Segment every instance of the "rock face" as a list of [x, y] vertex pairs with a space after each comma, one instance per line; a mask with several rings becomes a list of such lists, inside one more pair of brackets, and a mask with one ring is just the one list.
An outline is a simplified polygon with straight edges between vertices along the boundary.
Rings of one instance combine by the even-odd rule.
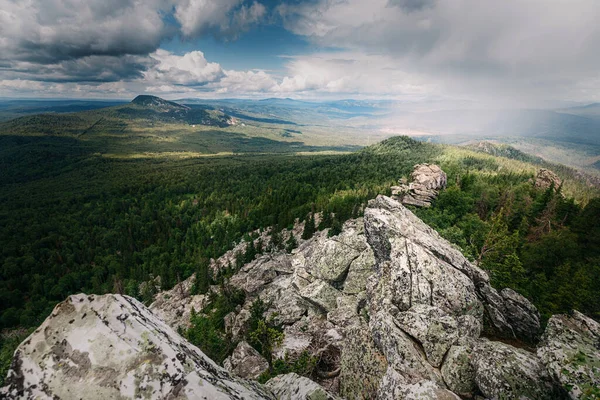
[[538, 347], [537, 354], [555, 378], [559, 380], [568, 391], [572, 399], [586, 398], [593, 399], [600, 398], [600, 324], [576, 311], [571, 316], [565, 315], [555, 315], [549, 320], [547, 328]]
[[[253, 303], [260, 298], [266, 309], [263, 316], [281, 327], [285, 338], [273, 351], [272, 358], [291, 361], [308, 356], [317, 362], [310, 379], [293, 374], [275, 377], [264, 386], [242, 379], [215, 365], [137, 301], [123, 296], [74, 296], [57, 307], [53, 315], [18, 350], [4, 395], [10, 398], [22, 394], [25, 398], [58, 396], [67, 399], [84, 390], [94, 398], [146, 396], [154, 398], [230, 398], [331, 399], [457, 399], [461, 398], [520, 399], [556, 399], [598, 395], [600, 325], [581, 314], [552, 317], [536, 353], [530, 349], [539, 336], [540, 320], [537, 310], [527, 299], [510, 289], [498, 291], [491, 287], [486, 273], [468, 261], [460, 252], [396, 200], [381, 195], [369, 203], [362, 218], [346, 221], [340, 234], [329, 238], [326, 231], [318, 232], [291, 253], [261, 254], [238, 270], [225, 284], [246, 292], [245, 302], [224, 318], [225, 330], [238, 345], [224, 365], [239, 376], [255, 380], [268, 366], [267, 361], [245, 341]], [[211, 300], [190, 295], [193, 276], [172, 290], [159, 295], [151, 309], [175, 327], [188, 325], [191, 308]], [[214, 268], [228, 264], [230, 253], [212, 263]]]
[[183, 328], [188, 328], [192, 310], [193, 309], [197, 311], [202, 309], [207, 301], [207, 295], [192, 295], [193, 279], [189, 279], [176, 285], [173, 289], [159, 293], [150, 307], [150, 310], [174, 329]]
[[80, 399], [84, 393], [86, 399], [146, 398], [160, 399], [188, 399], [200, 398], [223, 399], [273, 399], [271, 393], [254, 383], [236, 377], [214, 363], [197, 348], [190, 344], [136, 300], [126, 296], [114, 295], [97, 296], [80, 294], [72, 296], [57, 306], [45, 322], [17, 349], [7, 380], [8, 386], [2, 389], [0, 397], [8, 399]]
[[[394, 392], [394, 398], [403, 399], [415, 398], [419, 394], [428, 398], [452, 398], [451, 393], [467, 396], [482, 393], [493, 398], [506, 398], [519, 397], [521, 388], [533, 398], [551, 398], [552, 394], [560, 392], [557, 383], [546, 371], [540, 360], [535, 355], [498, 342], [489, 342], [481, 337], [482, 332], [489, 332], [497, 336], [527, 340], [536, 337], [540, 327], [538, 311], [523, 297], [510, 290], [498, 292], [490, 286], [487, 275], [468, 261], [459, 251], [399, 203], [387, 197], [380, 196], [370, 202], [365, 212], [365, 229], [368, 242], [374, 251], [375, 259], [374, 274], [369, 278], [366, 295], [369, 307], [369, 326], [374, 342], [387, 361], [388, 368], [381, 380], [378, 396]], [[522, 371], [511, 361], [513, 359], [529, 361]], [[500, 364], [490, 364], [489, 359], [504, 359]], [[511, 386], [513, 381], [523, 382], [526, 387]]]
[[539, 188], [543, 190], [553, 187], [555, 191], [558, 190], [562, 184], [561, 179], [552, 171], [547, 169], [541, 168], [538, 172], [534, 183], [535, 187]]
[[265, 384], [275, 395], [279, 400], [335, 400], [339, 398], [332, 394], [331, 394], [322, 387], [309, 379], [298, 375], [294, 373], [288, 373], [290, 374], [281, 375], [271, 379]]
[[245, 341], [241, 341], [237, 346], [230, 357], [227, 358], [224, 362], [224, 367], [238, 376], [249, 379], [256, 379], [270, 367], [267, 360], [263, 357]]
[[440, 190], [444, 189], [447, 184], [447, 176], [439, 166], [431, 164], [420, 164], [415, 166], [408, 183], [402, 180], [399, 182], [399, 186], [392, 186], [392, 196], [404, 204], [420, 207], [430, 207], [432, 202], [437, 196]]

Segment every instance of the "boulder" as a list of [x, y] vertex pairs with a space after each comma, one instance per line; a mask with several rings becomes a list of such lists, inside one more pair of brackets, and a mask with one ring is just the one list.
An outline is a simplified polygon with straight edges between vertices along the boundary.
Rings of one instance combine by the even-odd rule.
[[149, 308], [155, 314], [169, 325], [175, 329], [182, 328], [184, 329], [189, 328], [192, 310], [199, 311], [203, 309], [208, 301], [208, 295], [193, 295], [192, 290], [195, 279], [195, 275], [193, 275], [185, 281], [179, 283], [172, 289], [158, 293]]
[[266, 359], [245, 341], [241, 341], [234, 350], [231, 356], [226, 359], [223, 364], [226, 369], [243, 378], [252, 379], [256, 379], [264, 372], [268, 370], [269, 365]]
[[537, 354], [551, 373], [562, 385], [568, 392], [571, 399], [590, 398], [600, 398], [600, 324], [575, 310], [572, 315], [556, 315], [550, 318], [546, 330], [538, 347]]
[[277, 376], [271, 379], [266, 383], [266, 387], [271, 390], [278, 400], [335, 400], [339, 398], [333, 394], [326, 391], [323, 387], [307, 378], [301, 376], [295, 373], [289, 373], [287, 374]]
[[400, 181], [398, 186], [392, 186], [392, 196], [405, 204], [420, 207], [430, 207], [432, 202], [438, 195], [439, 191], [445, 188], [447, 184], [447, 176], [439, 166], [431, 164], [420, 164], [415, 166], [410, 177], [410, 182]]
[[365, 291], [367, 279], [373, 272], [375, 261], [372, 249], [369, 247], [361, 253], [357, 258], [352, 261], [348, 269], [346, 278], [343, 285], [343, 293], [345, 294], [354, 295]]
[[451, 391], [463, 397], [468, 397], [477, 390], [477, 385], [475, 379], [475, 370], [471, 364], [472, 352], [472, 347], [469, 345], [458, 345], [450, 347], [442, 367], [441, 372], [444, 382]]
[[376, 274], [372, 286], [367, 286], [371, 310], [386, 304], [392, 304], [401, 311], [406, 311], [415, 304], [434, 305], [447, 314], [452, 316], [471, 315], [481, 321], [485, 320], [494, 335], [531, 341], [539, 334], [539, 314], [535, 308], [528, 300], [509, 289], [500, 293], [491, 287], [487, 274], [469, 262], [462, 253], [398, 202], [388, 197], [380, 196], [370, 201], [365, 213], [365, 227], [367, 239], [374, 251]]
[[229, 284], [235, 288], [243, 290], [249, 296], [259, 293], [266, 285], [274, 280], [277, 276], [276, 268], [279, 263], [279, 259], [274, 260], [271, 256], [267, 254], [260, 257], [247, 264], [236, 274], [230, 279]]
[[389, 368], [384, 376], [376, 398], [382, 400], [410, 400], [417, 399], [440, 400], [460, 400], [460, 397], [444, 388], [443, 384], [439, 384], [433, 381], [423, 380], [413, 383], [407, 383], [404, 376], [400, 374], [394, 368]]
[[257, 384], [237, 377], [217, 365], [194, 346], [182, 338], [138, 301], [127, 296], [115, 295], [99, 296], [81, 294], [72, 296], [56, 306], [52, 313], [40, 327], [17, 348], [6, 382], [8, 386], [0, 390], [0, 397], [7, 399], [27, 398], [32, 399], [80, 399], [84, 393], [86, 399], [134, 398], [176, 399], [195, 398], [228, 399], [234, 398], [255, 399], [273, 399], [272, 394]]
[[347, 331], [346, 338], [343, 343], [340, 365], [340, 394], [343, 398], [350, 399], [361, 399], [368, 400], [376, 398], [379, 387], [386, 372], [388, 363], [384, 355], [379, 351], [374, 342], [367, 324], [361, 320], [361, 323]]
[[548, 188], [553, 187], [556, 192], [560, 188], [562, 184], [561, 179], [552, 171], [544, 168], [541, 168], [538, 172], [535, 179], [535, 184], [534, 182], [535, 187], [543, 190], [547, 190]]
[[480, 391], [488, 398], [496, 399], [509, 398], [538, 399], [558, 399], [563, 398], [562, 391], [541, 362], [535, 355], [524, 350], [513, 347], [504, 343], [485, 340], [481, 340], [474, 348], [471, 357], [472, 363], [475, 373], [475, 380]]
[[337, 298], [341, 296], [340, 292], [324, 281], [320, 280], [317, 280], [300, 290], [300, 295], [313, 304], [321, 308], [325, 312], [331, 311], [337, 307]]

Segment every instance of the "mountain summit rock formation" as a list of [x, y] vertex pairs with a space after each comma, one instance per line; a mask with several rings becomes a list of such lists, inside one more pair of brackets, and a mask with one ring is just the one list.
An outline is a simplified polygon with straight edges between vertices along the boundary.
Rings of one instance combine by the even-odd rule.
[[[50, 317], [17, 349], [5, 388], [0, 392], [6, 398], [80, 398], [84, 392], [100, 398], [194, 398], [369, 399], [458, 399], [462, 398], [545, 399], [577, 398], [596, 395], [600, 373], [600, 324], [580, 314], [553, 316], [540, 342], [540, 321], [538, 312], [528, 300], [508, 288], [498, 291], [490, 286], [487, 274], [469, 261], [458, 250], [396, 200], [382, 195], [369, 202], [363, 218], [347, 221], [339, 235], [328, 237], [326, 232], [319, 232], [290, 253], [263, 254], [246, 264], [226, 282], [226, 286], [243, 290], [247, 297], [243, 305], [225, 317], [226, 330], [239, 345], [224, 364], [245, 378], [255, 378], [265, 367], [265, 359], [244, 342], [253, 303], [260, 298], [267, 306], [263, 314], [282, 327], [284, 338], [272, 351], [272, 358], [294, 359], [308, 353], [317, 360], [312, 380], [291, 373], [273, 378], [263, 386], [222, 369], [177, 334], [176, 328], [189, 324], [191, 309], [210, 302], [210, 295], [191, 295], [194, 276], [168, 292], [163, 292], [149, 310], [131, 298], [115, 295], [95, 296], [77, 295], [58, 305]], [[216, 260], [213, 266], [224, 265], [223, 260]]]

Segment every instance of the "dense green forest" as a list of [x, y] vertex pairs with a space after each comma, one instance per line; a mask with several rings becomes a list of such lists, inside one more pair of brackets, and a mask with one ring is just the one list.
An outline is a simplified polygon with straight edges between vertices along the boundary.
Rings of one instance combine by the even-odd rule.
[[[75, 143], [67, 146], [57, 143], [68, 139], [46, 137], [19, 142], [21, 158], [17, 163], [9, 152], [0, 153], [0, 244], [0, 329], [37, 327], [56, 304], [68, 295], [82, 291], [90, 293], [122, 292], [149, 302], [151, 294], [139, 292], [139, 284], [160, 275], [163, 289], [192, 274], [204, 260], [220, 256], [250, 231], [266, 226], [288, 227], [297, 219], [310, 219], [313, 212], [325, 212], [327, 222], [319, 227], [338, 229], [342, 221], [360, 215], [366, 202], [377, 195], [389, 193], [389, 187], [412, 170], [415, 163], [436, 162], [448, 173], [449, 186], [430, 209], [415, 210], [417, 214], [490, 272], [495, 287], [513, 287], [531, 299], [545, 316], [574, 308], [600, 319], [600, 221], [600, 198], [587, 199], [596, 192], [572, 182], [563, 187], [537, 191], [532, 183], [536, 167], [525, 163], [448, 146], [427, 144], [403, 137], [394, 138], [354, 153], [339, 155], [244, 155], [224, 157], [170, 158], [106, 158], [84, 151]], [[3, 348], [10, 348], [15, 340], [1, 339]]]

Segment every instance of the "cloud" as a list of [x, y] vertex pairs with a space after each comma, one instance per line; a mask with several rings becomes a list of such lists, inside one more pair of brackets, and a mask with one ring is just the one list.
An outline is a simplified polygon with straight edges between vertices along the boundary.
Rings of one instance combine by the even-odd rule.
[[258, 22], [266, 14], [266, 8], [261, 4], [255, 1], [250, 6], [242, 4], [243, 0], [180, 0], [176, 6], [174, 16], [181, 25], [181, 30], [184, 36], [189, 37], [195, 37], [211, 33], [216, 36], [228, 39], [234, 39]]
[[205, 59], [204, 54], [200, 51], [193, 51], [180, 56], [174, 54], [165, 50], [160, 49], [150, 55], [151, 58], [156, 61], [154, 66], [144, 72], [145, 80], [168, 83], [177, 85], [200, 86], [219, 80], [225, 75], [221, 67], [218, 63], [210, 63]]
[[399, 7], [408, 13], [414, 12], [421, 11], [427, 8], [432, 8], [435, 4], [437, 0], [389, 0], [389, 5]]
[[600, 7], [595, 0], [582, 0], [575, 2], [546, 2], [538, 0], [509, 0], [491, 3], [472, 0], [440, 1], [392, 0], [320, 0], [315, 4], [282, 4], [277, 10], [285, 27], [292, 32], [304, 36], [318, 46], [324, 48], [339, 48], [368, 55], [384, 55], [393, 59], [394, 68], [405, 73], [425, 76], [446, 94], [457, 96], [498, 97], [535, 102], [548, 97], [575, 99], [582, 94], [575, 88], [596, 83], [600, 64], [600, 27], [597, 23], [600, 16]]
[[129, 55], [143, 55], [155, 50], [168, 33], [161, 14], [167, 8], [167, 2], [160, 0], [139, 1], [133, 0], [31, 0], [27, 1], [13, 0], [0, 0], [0, 57], [4, 59], [52, 64], [60, 61], [96, 55], [112, 56]]

